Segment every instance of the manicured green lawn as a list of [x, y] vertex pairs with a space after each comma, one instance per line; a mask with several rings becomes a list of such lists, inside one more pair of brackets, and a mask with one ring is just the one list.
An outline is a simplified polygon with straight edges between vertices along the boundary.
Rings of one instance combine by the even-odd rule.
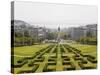
[[86, 53], [92, 55], [96, 57], [97, 55], [97, 45], [89, 45], [77, 44], [68, 44], [71, 46], [78, 49], [83, 53], [85, 54]]
[[[11, 63], [14, 64], [18, 64], [17, 61], [18, 60], [24, 57], [20, 57], [14, 56], [14, 58]], [[13, 62], [13, 60], [14, 60], [14, 61]]]
[[38, 45], [28, 46], [18, 47], [14, 47], [14, 55], [26, 56], [30, 56], [34, 54], [36, 52], [43, 48], [47, 48], [46, 47], [50, 45], [48, 44], [40, 44], [42, 45]]
[[49, 44], [41, 44], [43, 45], [38, 45], [28, 46], [18, 47], [14, 47], [14, 55], [11, 55], [15, 57], [14, 58], [11, 62], [13, 64], [17, 64], [17, 60], [21, 59], [21, 58], [34, 55], [34, 53], [42, 49], [43, 48], [47, 48], [45, 47], [49, 46]]

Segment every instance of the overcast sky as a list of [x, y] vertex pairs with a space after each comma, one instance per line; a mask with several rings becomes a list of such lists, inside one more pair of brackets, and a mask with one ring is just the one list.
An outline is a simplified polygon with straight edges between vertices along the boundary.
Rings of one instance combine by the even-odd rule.
[[44, 26], [45, 25], [46, 27], [55, 28], [59, 26], [62, 27], [67, 27], [65, 28], [72, 26], [76, 26], [88, 24], [92, 24], [97, 23], [97, 7], [95, 6], [90, 6], [76, 5], [72, 5], [54, 4], [48, 3], [50, 4], [45, 3], [41, 3], [25, 2], [17, 2], [19, 1], [15, 2], [14, 11], [15, 9], [14, 14], [14, 18], [17, 20], [22, 20], [28, 22], [26, 23], [35, 24], [40, 24], [40, 26]]

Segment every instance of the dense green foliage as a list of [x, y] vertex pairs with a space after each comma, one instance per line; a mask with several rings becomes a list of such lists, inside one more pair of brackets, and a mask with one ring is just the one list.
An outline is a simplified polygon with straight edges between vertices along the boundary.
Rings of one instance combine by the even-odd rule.
[[97, 43], [97, 39], [94, 35], [94, 37], [82, 37], [78, 40], [77, 41], [83, 44], [92, 44], [96, 45]]

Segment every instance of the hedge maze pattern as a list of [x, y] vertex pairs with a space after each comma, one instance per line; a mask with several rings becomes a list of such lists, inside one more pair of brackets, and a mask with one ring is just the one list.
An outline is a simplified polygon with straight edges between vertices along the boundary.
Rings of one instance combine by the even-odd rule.
[[[18, 63], [11, 66], [15, 68], [12, 69], [16, 68], [20, 68], [21, 69], [17, 72], [19, 73], [28, 73], [43, 72], [59, 71], [75, 70], [86, 69], [95, 69], [97, 66], [97, 61], [96, 57], [91, 56], [93, 55], [84, 54], [79, 50], [70, 46], [66, 44], [58, 44], [54, 45], [51, 45], [46, 48], [42, 49], [34, 54], [33, 56], [29, 57], [25, 57], [17, 61], [17, 62]], [[28, 68], [23, 68], [25, 66]]]

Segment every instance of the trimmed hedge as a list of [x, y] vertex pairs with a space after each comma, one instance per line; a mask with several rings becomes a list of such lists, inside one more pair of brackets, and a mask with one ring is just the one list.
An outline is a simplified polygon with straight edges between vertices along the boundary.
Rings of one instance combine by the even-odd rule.
[[65, 67], [64, 70], [75, 70], [76, 68], [73, 63], [68, 64], [71, 66], [69, 67]]
[[74, 58], [73, 56], [74, 60], [82, 60], [82, 58], [78, 56], [74, 56]]
[[56, 62], [49, 62], [46, 64], [51, 65], [56, 65]]
[[25, 64], [29, 62], [26, 60], [21, 63], [19, 63], [15, 65], [11, 64], [11, 66], [15, 68], [19, 68], [23, 66]]
[[32, 72], [34, 72], [38, 69], [39, 65], [38, 64], [34, 64], [34, 66], [32, 70]]
[[69, 52], [73, 52], [75, 54], [74, 50], [75, 51], [78, 53], [82, 52], [81, 51], [75, 48], [70, 46], [71, 45], [64, 45], [64, 46], [68, 51]]
[[63, 61], [63, 65], [71, 65], [71, 62], [69, 61]]
[[25, 61], [26, 59], [27, 58], [22, 58], [18, 60], [17, 63], [21, 63]]
[[70, 58], [63, 58], [64, 61], [70, 61]]
[[55, 61], [57, 60], [53, 58], [49, 58], [48, 61]]
[[87, 64], [87, 61], [83, 59], [80, 61], [84, 64]]
[[36, 71], [39, 66], [38, 64], [35, 64], [32, 70], [22, 70], [18, 72], [18, 74], [21, 73], [19, 74], [24, 73], [32, 73]]
[[97, 60], [95, 59], [87, 58], [90, 62], [95, 63], [97, 63]]
[[84, 57], [88, 57], [90, 55], [86, 54], [81, 55]]
[[55, 58], [56, 60], [57, 56], [50, 56], [50, 58]]
[[37, 62], [43, 62], [44, 61], [44, 57], [39, 58], [41, 59], [38, 58], [33, 61]]
[[49, 64], [51, 66], [52, 65], [56, 65], [56, 63], [54, 62], [52, 63], [46, 63], [43, 69], [43, 72], [47, 72], [56, 71], [56, 68], [48, 68]]
[[84, 66], [86, 65], [81, 62], [80, 62], [78, 63], [81, 68], [84, 69], [94, 69], [94, 67], [90, 66]]
[[28, 65], [29, 67], [34, 66], [35, 61], [31, 61]]
[[97, 63], [97, 61], [95, 57], [90, 55], [89, 54], [87, 58], [90, 62], [95, 63]]

